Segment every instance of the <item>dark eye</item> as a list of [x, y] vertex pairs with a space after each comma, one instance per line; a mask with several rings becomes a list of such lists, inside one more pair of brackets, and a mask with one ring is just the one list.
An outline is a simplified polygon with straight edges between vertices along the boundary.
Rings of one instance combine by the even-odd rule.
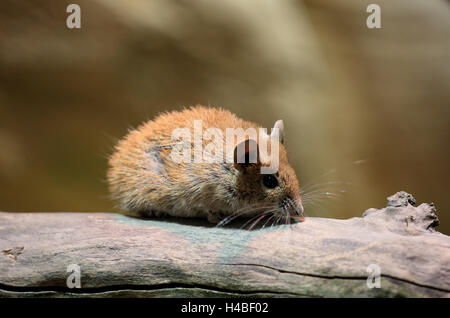
[[264, 175], [263, 178], [263, 183], [265, 187], [272, 189], [278, 186], [278, 181], [276, 177], [272, 175]]

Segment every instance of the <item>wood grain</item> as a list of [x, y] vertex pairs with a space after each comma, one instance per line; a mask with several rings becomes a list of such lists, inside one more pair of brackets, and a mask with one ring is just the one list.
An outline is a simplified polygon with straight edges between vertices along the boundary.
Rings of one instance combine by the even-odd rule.
[[[370, 209], [361, 217], [344, 220], [307, 217], [305, 222], [289, 226], [281, 226], [250, 231], [233, 228], [217, 228], [197, 220], [155, 219], [141, 219], [110, 213], [0, 213], [0, 297], [317, 297], [448, 297], [450, 290], [450, 238], [436, 231], [438, 220], [433, 204], [425, 204], [415, 207], [413, 197], [401, 191], [388, 199], [388, 206], [381, 210]], [[66, 281], [70, 274], [66, 268], [72, 263], [80, 266], [81, 288], [68, 289]], [[381, 271], [381, 288], [367, 288], [368, 269], [369, 264], [377, 264]]]

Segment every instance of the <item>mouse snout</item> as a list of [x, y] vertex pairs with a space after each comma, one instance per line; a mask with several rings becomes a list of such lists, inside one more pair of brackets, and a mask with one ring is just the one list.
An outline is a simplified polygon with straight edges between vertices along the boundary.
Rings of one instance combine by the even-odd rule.
[[295, 213], [299, 216], [303, 216], [304, 210], [304, 208], [301, 202], [299, 202], [298, 204], [297, 202], [295, 209]]
[[304, 208], [302, 202], [302, 198], [300, 194], [298, 194], [293, 196], [293, 209], [295, 213], [296, 216], [303, 216], [304, 210]]
[[285, 198], [287, 199], [283, 200], [281, 206], [285, 211], [293, 216], [300, 216], [302, 217], [304, 212], [304, 208], [302, 204], [301, 200], [292, 199], [290, 198]]
[[295, 216], [303, 217], [304, 213], [304, 208], [301, 201], [299, 200], [295, 200], [293, 203], [291, 211], [292, 211], [291, 213]]

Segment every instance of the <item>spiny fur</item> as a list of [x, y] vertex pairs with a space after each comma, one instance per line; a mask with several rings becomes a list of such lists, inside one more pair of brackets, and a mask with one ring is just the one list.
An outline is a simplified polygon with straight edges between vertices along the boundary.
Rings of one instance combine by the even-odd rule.
[[[214, 127], [222, 130], [225, 138], [225, 128], [255, 128], [259, 136], [259, 125], [241, 119], [227, 110], [219, 108], [210, 108], [198, 105], [181, 111], [166, 112], [132, 130], [115, 147], [115, 151], [109, 160], [109, 168], [107, 177], [111, 194], [119, 202], [121, 209], [145, 215], [167, 215], [183, 217], [207, 217], [212, 223], [247, 207], [280, 205], [279, 211], [286, 210], [286, 206], [294, 206], [293, 202], [301, 205], [300, 193], [296, 174], [287, 161], [287, 154], [283, 144], [279, 143], [279, 171], [280, 187], [271, 191], [264, 189], [261, 183], [260, 166], [255, 165], [244, 172], [240, 171], [231, 163], [185, 163], [175, 164], [170, 156], [174, 141], [170, 139], [175, 128], [189, 128], [193, 136], [193, 120], [202, 120], [203, 133], [207, 128]], [[213, 141], [203, 140], [204, 145]], [[263, 166], [271, 162], [262, 162]], [[234, 139], [233, 148], [237, 145]]]

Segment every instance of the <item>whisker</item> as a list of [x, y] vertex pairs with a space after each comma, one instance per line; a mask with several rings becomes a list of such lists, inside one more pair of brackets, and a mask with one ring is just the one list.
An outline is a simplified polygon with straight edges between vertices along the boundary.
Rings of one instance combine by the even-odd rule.
[[305, 201], [316, 198], [323, 198], [327, 197], [334, 198], [342, 198], [342, 196], [347, 192], [337, 193], [332, 192], [328, 191], [324, 192], [316, 191], [318, 192], [311, 193], [307, 195], [304, 195], [303, 198]]
[[245, 215], [246, 214], [258, 212], [258, 210], [262, 210], [271, 208], [273, 206], [271, 205], [267, 206], [263, 206], [265, 207], [259, 206], [251, 206], [240, 209], [231, 215], [225, 218], [219, 222], [216, 226], [217, 227], [221, 227], [228, 224], [237, 218]]
[[272, 223], [271, 228], [275, 225], [276, 226], [277, 226], [281, 218], [279, 215], [278, 217], [274, 223]]
[[266, 214], [261, 215], [250, 227], [249, 230], [252, 230], [254, 226], [266, 216], [268, 215]]
[[325, 186], [332, 185], [338, 185], [336, 184], [343, 185], [352, 185], [352, 182], [340, 181], [328, 181], [330, 182], [326, 182], [314, 184], [307, 186], [302, 187], [301, 194], [305, 194], [310, 192], [314, 190], [320, 189], [320, 187], [323, 187], [325, 190]]
[[245, 228], [245, 226], [254, 220], [258, 218], [262, 215], [265, 215], [265, 212], [264, 212], [260, 214], [259, 214], [255, 216], [254, 216], [245, 222], [240, 228], [241, 229]]
[[[303, 196], [308, 196], [312, 194], [320, 192], [325, 193], [334, 193], [330, 191], [328, 191], [325, 189], [319, 189], [321, 188], [313, 190], [307, 192], [303, 192]], [[348, 192], [345, 190], [339, 190], [339, 192]]]
[[272, 214], [264, 224], [261, 229], [264, 229], [269, 221], [273, 219], [275, 216], [275, 214]]
[[256, 223], [252, 225], [252, 226], [249, 230], [255, 226], [261, 219], [269, 214], [272, 214], [278, 210], [272, 209], [265, 211], [253, 217], [242, 225], [240, 229], [245, 228], [246, 225], [256, 218], [257, 218]]
[[313, 179], [306, 183], [305, 183], [304, 187], [308, 187], [309, 186], [316, 181], [320, 181], [318, 180], [322, 179], [327, 176], [336, 172], [337, 170], [338, 169], [334, 168], [332, 169], [331, 169], [318, 177]]

